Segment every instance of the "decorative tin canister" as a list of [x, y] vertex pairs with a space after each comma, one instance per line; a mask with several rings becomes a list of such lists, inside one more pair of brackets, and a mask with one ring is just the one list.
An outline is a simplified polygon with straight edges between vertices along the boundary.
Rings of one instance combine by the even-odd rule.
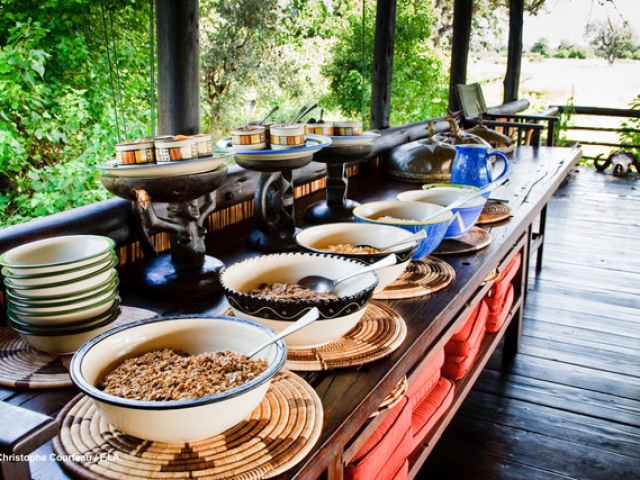
[[306, 134], [312, 134], [328, 136], [334, 136], [334, 126], [333, 122], [323, 121], [321, 124], [320, 122], [314, 123], [307, 123], [306, 128]]
[[155, 156], [154, 143], [145, 139], [143, 140], [126, 142], [116, 145], [116, 158], [118, 164], [127, 165], [140, 164], [155, 163]]
[[198, 147], [196, 137], [188, 137], [180, 134], [172, 139], [155, 142], [156, 156], [156, 162], [161, 163], [193, 159], [198, 158]]
[[238, 147], [244, 150], [261, 150], [266, 148], [267, 144], [265, 130], [265, 126], [252, 125], [249, 125], [242, 127], [231, 130], [231, 134], [232, 144], [236, 147]]
[[205, 134], [201, 133], [196, 135], [197, 144], [198, 148], [198, 157], [207, 157], [212, 156], [213, 152], [213, 145], [212, 138], [210, 134]]
[[334, 124], [334, 136], [353, 136], [362, 135], [363, 131], [362, 122], [360, 121], [335, 121]]
[[280, 149], [299, 148], [304, 147], [306, 141], [305, 124], [294, 124], [292, 125], [279, 125], [281, 126], [272, 125], [270, 131], [270, 149]]

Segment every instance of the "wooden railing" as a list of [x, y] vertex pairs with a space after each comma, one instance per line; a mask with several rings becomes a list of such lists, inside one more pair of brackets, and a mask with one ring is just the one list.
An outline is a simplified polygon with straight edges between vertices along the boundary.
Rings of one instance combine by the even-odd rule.
[[[556, 106], [561, 116], [561, 131], [562, 141], [567, 144], [578, 143], [584, 147], [583, 160], [591, 161], [599, 155], [607, 156], [614, 151], [636, 152], [640, 151], [640, 143], [624, 143], [620, 141], [613, 141], [614, 136], [619, 139], [619, 135], [623, 133], [640, 134], [640, 128], [621, 127], [622, 122], [640, 118], [640, 110], [577, 106]], [[620, 126], [611, 126], [616, 122]]]

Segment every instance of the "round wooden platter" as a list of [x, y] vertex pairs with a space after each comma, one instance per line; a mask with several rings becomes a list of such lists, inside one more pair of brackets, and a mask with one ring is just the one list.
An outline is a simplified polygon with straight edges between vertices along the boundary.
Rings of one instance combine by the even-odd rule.
[[493, 224], [510, 218], [512, 214], [512, 210], [510, 206], [501, 201], [492, 200], [488, 200], [476, 223], [476, 224], [480, 225]]
[[418, 260], [412, 260], [400, 277], [390, 284], [383, 290], [375, 293], [373, 298], [379, 300], [385, 300], [411, 298], [427, 295], [446, 288], [455, 278], [455, 271], [446, 261], [432, 256], [427, 256]]
[[491, 237], [490, 233], [483, 229], [477, 226], [470, 229], [467, 233], [456, 239], [444, 239], [438, 247], [433, 253], [436, 255], [441, 255], [467, 253], [478, 251], [485, 248], [491, 244]]
[[400, 315], [388, 306], [376, 301], [372, 300], [359, 323], [339, 339], [326, 345], [314, 348], [304, 349], [289, 349], [286, 368], [296, 371], [320, 371], [359, 366], [385, 357], [397, 349], [403, 342], [407, 333], [406, 324]]
[[[72, 386], [72, 382], [69, 373], [69, 366], [73, 355], [57, 355], [45, 353], [32, 348], [19, 333], [7, 326], [0, 326], [0, 385], [15, 388], [55, 388]], [[113, 324], [114, 327], [120, 325], [147, 318], [156, 317], [156, 313], [152, 311], [135, 307], [122, 306], [120, 315]]]
[[289, 470], [308, 454], [319, 438], [323, 423], [322, 403], [314, 390], [300, 376], [283, 369], [275, 376], [265, 397], [249, 418], [223, 433], [207, 439], [188, 443], [164, 443], [141, 440], [124, 434], [113, 427], [100, 415], [90, 398], [80, 394], [65, 406], [59, 415], [60, 434], [52, 440], [53, 449], [63, 468], [74, 477], [88, 480], [107, 479], [190, 479], [195, 478], [213, 480], [232, 479], [255, 480], [270, 478]]

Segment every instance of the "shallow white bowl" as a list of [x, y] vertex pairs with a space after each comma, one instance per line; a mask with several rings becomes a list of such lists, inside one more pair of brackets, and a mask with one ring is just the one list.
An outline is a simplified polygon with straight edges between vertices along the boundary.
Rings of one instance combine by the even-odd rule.
[[142, 439], [163, 442], [192, 442], [217, 435], [234, 426], [249, 416], [262, 400], [268, 389], [273, 376], [283, 368], [287, 355], [286, 346], [282, 340], [266, 348], [255, 356], [268, 361], [268, 369], [256, 378], [235, 389], [196, 399], [169, 401], [141, 401], [125, 399], [104, 393], [96, 387], [105, 374], [112, 370], [125, 359], [148, 352], [171, 347], [192, 354], [228, 350], [240, 353], [246, 353], [276, 335], [272, 329], [249, 320], [219, 315], [212, 317], [198, 316], [164, 317], [143, 320], [115, 328], [83, 345], [72, 359], [70, 369], [71, 378], [76, 386], [91, 398], [105, 420], [122, 432]]
[[91, 302], [96, 296], [108, 293], [118, 288], [119, 280], [117, 271], [113, 270], [107, 281], [93, 288], [68, 295], [56, 295], [48, 297], [35, 297], [23, 296], [9, 287], [6, 288], [5, 293], [8, 299], [12, 304], [24, 307], [63, 307], [75, 303], [80, 304], [83, 302]]
[[118, 259], [114, 252], [110, 255], [95, 262], [87, 265], [67, 270], [62, 273], [38, 275], [39, 274], [12, 274], [7, 267], [2, 269], [3, 275], [10, 280], [11, 284], [17, 287], [50, 287], [60, 285], [72, 281], [77, 281], [88, 278], [93, 275], [97, 274], [117, 265]]
[[286, 253], [280, 254], [263, 255], [243, 260], [227, 267], [221, 274], [221, 281], [225, 295], [235, 315], [254, 320], [269, 326], [279, 332], [315, 306], [320, 311], [320, 318], [304, 328], [286, 337], [286, 345], [291, 348], [309, 348], [326, 344], [336, 340], [353, 328], [361, 319], [378, 282], [378, 276], [373, 272], [365, 273], [343, 282], [337, 286], [334, 292], [338, 297], [334, 299], [292, 300], [276, 300], [249, 294], [254, 289], [264, 283], [268, 285], [275, 283], [293, 284], [306, 275], [323, 275], [329, 278], [337, 278], [361, 269], [364, 265], [360, 262], [333, 255], [306, 253]]
[[0, 264], [7, 268], [10, 273], [16, 275], [58, 273], [93, 263], [101, 256], [107, 257], [115, 247], [115, 241], [108, 237], [93, 235], [72, 235], [47, 238], [16, 247], [6, 252], [0, 256]]
[[[427, 235], [425, 239], [421, 240], [418, 248], [414, 254], [413, 259], [419, 259], [433, 252], [440, 244], [453, 218], [453, 214], [449, 211], [438, 205], [421, 202], [394, 200], [383, 200], [361, 204], [353, 209], [353, 214], [356, 221], [361, 222], [393, 226], [405, 229], [412, 233], [424, 230]], [[437, 215], [430, 220], [426, 220], [433, 215]]]
[[[305, 228], [296, 235], [295, 240], [299, 247], [304, 251], [328, 254], [326, 247], [330, 245], [342, 245], [346, 244], [355, 245], [365, 244], [375, 247], [381, 247], [410, 236], [410, 232], [404, 229], [392, 226], [361, 223], [343, 222], [326, 224]], [[382, 259], [392, 252], [396, 255], [396, 264], [375, 270], [379, 278], [379, 282], [374, 292], [381, 291], [400, 276], [406, 268], [418, 246], [418, 242], [414, 241], [407, 244], [397, 246], [388, 251], [372, 254], [351, 254], [333, 253], [333, 254], [360, 261], [370, 264]]]
[[9, 302], [7, 308], [17, 319], [35, 326], [49, 326], [59, 324], [68, 324], [76, 322], [81, 322], [102, 315], [111, 309], [118, 301], [117, 291], [114, 290], [108, 294], [98, 298], [91, 304], [75, 308], [58, 309], [38, 308], [27, 308], [18, 306]]
[[86, 326], [69, 330], [65, 329], [33, 329], [16, 324], [8, 317], [7, 324], [21, 335], [29, 345], [37, 350], [47, 353], [57, 355], [62, 355], [71, 354], [75, 352], [84, 344], [93, 338], [109, 330], [121, 311], [117, 307], [114, 311], [106, 315]]
[[60, 283], [55, 286], [24, 286], [16, 285], [11, 278], [5, 278], [4, 282], [8, 290], [11, 290], [16, 297], [31, 299], [40, 299], [44, 298], [57, 297], [61, 298], [71, 296], [97, 288], [102, 285], [111, 281], [118, 274], [114, 267], [107, 267], [100, 271], [86, 276], [76, 280]]

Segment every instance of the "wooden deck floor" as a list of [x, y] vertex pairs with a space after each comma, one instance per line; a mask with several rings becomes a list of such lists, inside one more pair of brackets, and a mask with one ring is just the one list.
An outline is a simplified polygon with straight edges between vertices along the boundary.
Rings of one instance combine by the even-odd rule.
[[581, 167], [557, 193], [549, 205], [543, 270], [537, 278], [532, 277], [525, 310], [524, 333], [521, 349], [512, 362], [504, 365], [498, 350], [419, 474], [419, 479], [590, 479], [640, 479], [640, 256], [640, 179], [634, 172], [625, 179]]

